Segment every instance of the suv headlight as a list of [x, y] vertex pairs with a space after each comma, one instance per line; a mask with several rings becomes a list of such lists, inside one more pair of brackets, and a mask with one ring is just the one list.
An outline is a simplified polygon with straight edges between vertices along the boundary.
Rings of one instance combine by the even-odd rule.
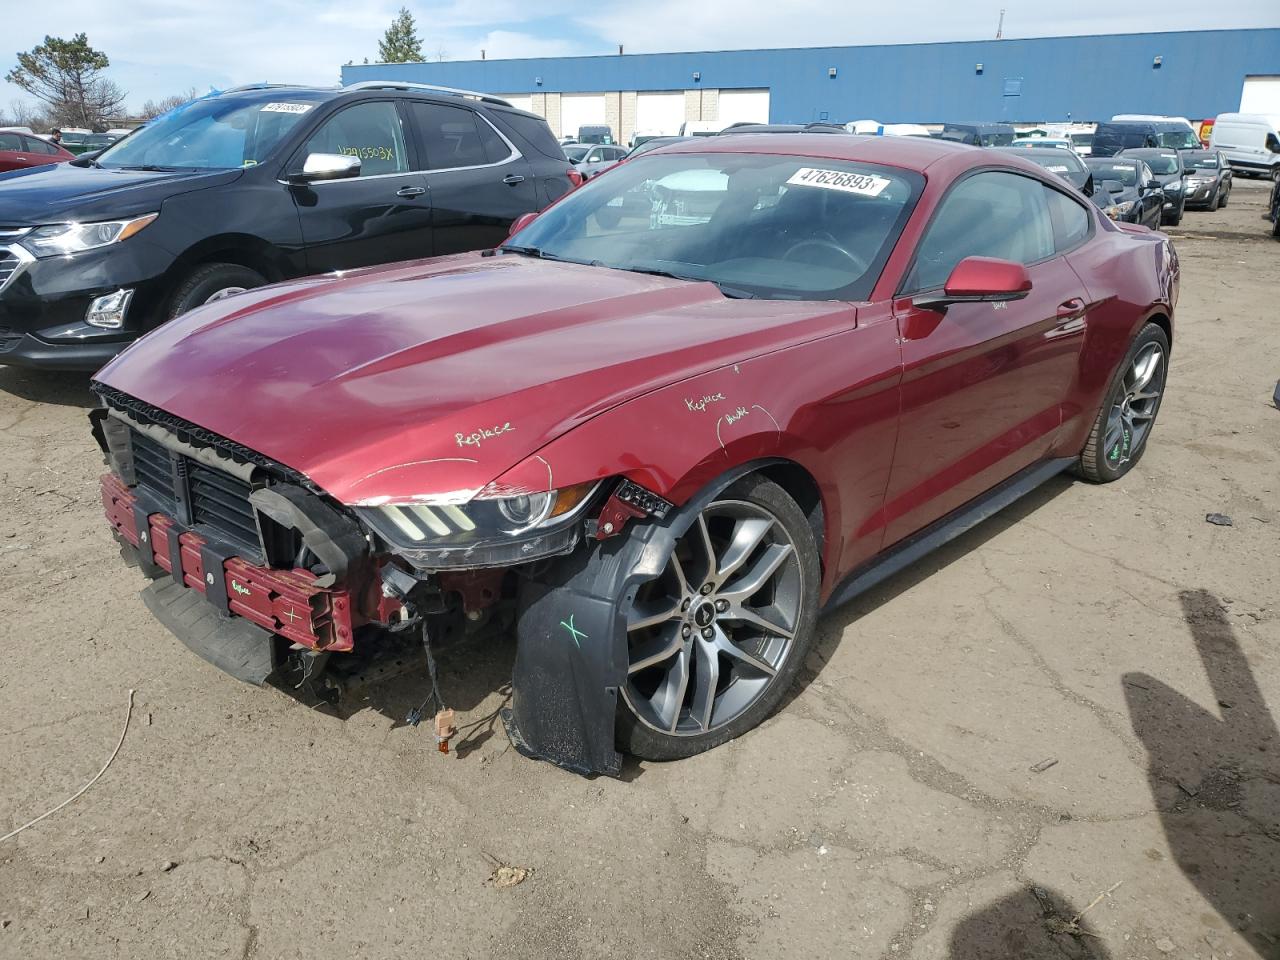
[[158, 212], [143, 216], [124, 220], [83, 223], [53, 224], [36, 228], [22, 238], [20, 243], [36, 257], [42, 257], [71, 254], [98, 248], [123, 241], [136, 234], [158, 218]]
[[579, 521], [600, 485], [599, 480], [560, 489], [499, 498], [476, 498], [463, 504], [392, 504], [356, 509], [359, 516], [392, 548], [393, 552], [421, 569], [506, 566], [567, 552], [575, 546], [582, 531]]

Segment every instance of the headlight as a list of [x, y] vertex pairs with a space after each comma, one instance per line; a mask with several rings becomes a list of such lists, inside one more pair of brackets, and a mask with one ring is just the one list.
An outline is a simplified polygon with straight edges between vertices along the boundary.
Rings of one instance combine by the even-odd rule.
[[1197, 189], [1209, 183], [1209, 180], [1198, 178], [1191, 178], [1184, 181], [1185, 185], [1188, 189]]
[[594, 481], [561, 489], [501, 498], [477, 498], [459, 505], [402, 504], [360, 508], [356, 512], [375, 532], [390, 544], [395, 553], [421, 569], [506, 566], [571, 551], [581, 533], [580, 519], [600, 484]]
[[1115, 205], [1115, 207], [1119, 215], [1126, 215], [1133, 210], [1136, 201], [1130, 200], [1121, 202]]
[[1173, 181], [1163, 185], [1162, 188], [1165, 193], [1176, 193], [1180, 191], [1182, 185], [1180, 181]]
[[32, 253], [38, 257], [72, 254], [98, 248], [122, 241], [138, 233], [157, 218], [158, 214], [154, 213], [132, 219], [86, 223], [55, 224], [39, 227], [27, 234], [20, 242]]

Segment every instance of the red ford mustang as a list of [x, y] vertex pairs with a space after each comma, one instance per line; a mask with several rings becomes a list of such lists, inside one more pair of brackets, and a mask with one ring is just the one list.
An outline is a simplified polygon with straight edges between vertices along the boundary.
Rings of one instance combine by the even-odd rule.
[[1144, 453], [1165, 387], [1179, 268], [1170, 240], [1142, 227], [1116, 227], [1060, 179], [1021, 159], [962, 145], [917, 139], [781, 135], [700, 140], [654, 151], [592, 181], [518, 228], [501, 249], [325, 276], [255, 290], [195, 310], [135, 344], [96, 375], [95, 429], [113, 471], [101, 481], [106, 513], [128, 557], [156, 580], [143, 594], [153, 612], [196, 652], [247, 681], [294, 669], [313, 682], [348, 683], [361, 661], [399, 643], [430, 645], [456, 635], [515, 627], [518, 639], [508, 731], [520, 750], [579, 771], [617, 772], [622, 749], [650, 759], [689, 756], [740, 735], [773, 711], [802, 664], [820, 612], [866, 589], [1064, 469], [1096, 483], [1121, 478]]

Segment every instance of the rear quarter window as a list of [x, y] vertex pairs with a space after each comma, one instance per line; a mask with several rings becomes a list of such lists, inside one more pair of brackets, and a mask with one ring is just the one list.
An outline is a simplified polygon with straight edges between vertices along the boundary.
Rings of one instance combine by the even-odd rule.
[[1054, 244], [1056, 253], [1063, 253], [1074, 248], [1089, 237], [1092, 227], [1092, 218], [1081, 204], [1059, 191], [1046, 188], [1049, 210], [1054, 226]]
[[564, 161], [566, 158], [563, 150], [544, 119], [531, 115], [505, 110], [490, 110], [488, 115], [510, 136], [524, 142], [539, 153], [549, 158]]

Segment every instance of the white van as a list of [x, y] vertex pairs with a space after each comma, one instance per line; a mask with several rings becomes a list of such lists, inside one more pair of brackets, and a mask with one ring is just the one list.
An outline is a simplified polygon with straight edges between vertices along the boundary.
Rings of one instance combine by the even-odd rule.
[[1280, 115], [1225, 113], [1215, 118], [1211, 134], [1210, 148], [1221, 151], [1227, 158], [1233, 171], [1248, 174], [1259, 174], [1280, 178]]
[[711, 136], [717, 135], [725, 128], [725, 123], [721, 121], [703, 121], [689, 120], [681, 124], [680, 131], [680, 136], [690, 137]]

